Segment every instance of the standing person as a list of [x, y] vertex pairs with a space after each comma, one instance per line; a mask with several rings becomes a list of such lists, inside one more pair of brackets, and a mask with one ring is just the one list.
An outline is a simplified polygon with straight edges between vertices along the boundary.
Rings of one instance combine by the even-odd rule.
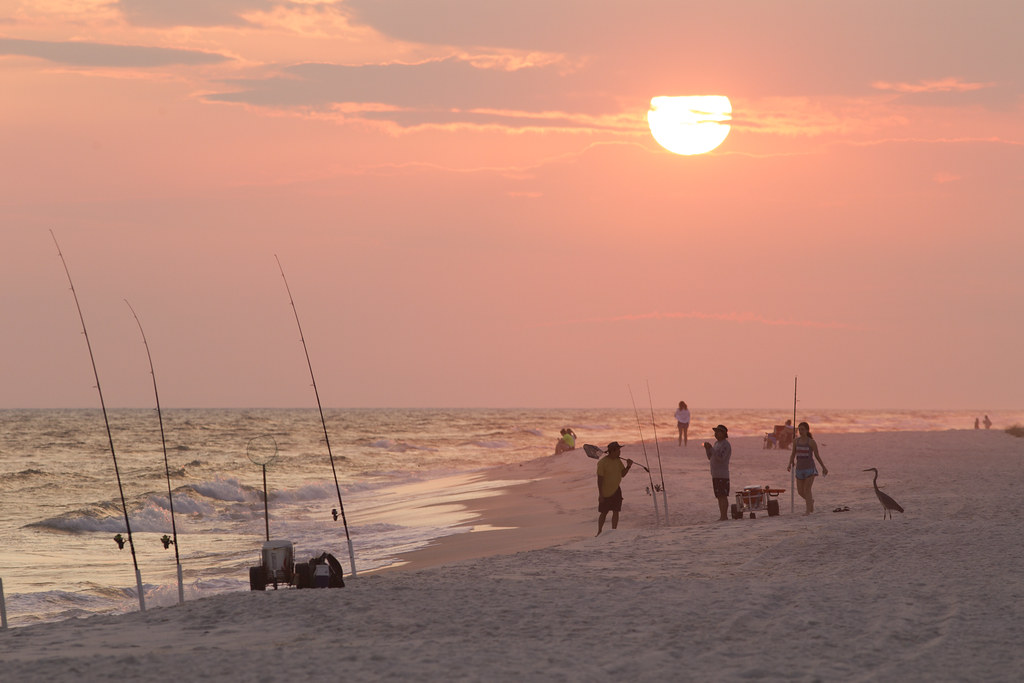
[[828, 471], [820, 457], [818, 447], [809, 430], [809, 423], [801, 422], [798, 426], [799, 434], [793, 442], [793, 448], [787, 469], [789, 471], [796, 465], [795, 475], [798, 493], [805, 501], [806, 508], [805, 516], [814, 512], [814, 501], [812, 493], [813, 482], [818, 473], [815, 466], [815, 459], [821, 464], [823, 476], [827, 476]]
[[621, 448], [619, 442], [610, 442], [607, 448], [607, 454], [598, 461], [597, 468], [597, 481], [599, 492], [599, 518], [597, 535], [601, 535], [608, 512], [612, 512], [611, 528], [616, 530], [623, 499], [620, 484], [634, 463], [631, 459], [627, 459], [624, 467], [620, 458]]
[[678, 446], [685, 446], [687, 442], [687, 433], [690, 421], [690, 412], [685, 401], [680, 401], [675, 415], [679, 436]]
[[987, 413], [984, 417], [983, 422], [985, 429], [987, 430], [991, 428], [992, 423]]
[[728, 499], [730, 486], [729, 463], [731, 456], [731, 445], [728, 439], [728, 432], [726, 426], [720, 424], [713, 429], [716, 440], [715, 444], [704, 442], [704, 447], [709, 460], [714, 494], [719, 504], [720, 516], [720, 521], [727, 521]]

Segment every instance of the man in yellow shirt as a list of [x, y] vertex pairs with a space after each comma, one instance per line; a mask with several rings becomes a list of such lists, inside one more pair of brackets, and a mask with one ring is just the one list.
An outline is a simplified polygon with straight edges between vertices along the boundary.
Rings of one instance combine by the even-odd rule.
[[607, 455], [601, 458], [597, 465], [597, 478], [599, 493], [599, 518], [597, 535], [601, 534], [608, 512], [612, 512], [611, 528], [616, 530], [623, 499], [620, 486], [622, 478], [627, 474], [633, 463], [632, 459], [627, 459], [624, 467], [620, 457], [621, 447], [618, 442], [611, 442], [607, 448]]

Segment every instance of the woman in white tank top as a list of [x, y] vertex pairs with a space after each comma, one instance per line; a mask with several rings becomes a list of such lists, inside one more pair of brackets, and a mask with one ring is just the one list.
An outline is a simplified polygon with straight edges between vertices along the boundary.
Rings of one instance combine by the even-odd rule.
[[675, 414], [679, 436], [678, 445], [685, 446], [687, 441], [687, 433], [690, 420], [690, 412], [687, 407], [685, 401], [680, 401], [679, 406]]

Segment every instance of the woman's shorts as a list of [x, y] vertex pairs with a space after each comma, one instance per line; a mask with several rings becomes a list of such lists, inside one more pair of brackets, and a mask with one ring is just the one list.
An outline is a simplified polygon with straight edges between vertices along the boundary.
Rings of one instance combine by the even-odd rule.
[[618, 488], [612, 496], [606, 498], [602, 498], [599, 502], [599, 512], [603, 513], [611, 511], [620, 512], [621, 510], [623, 499], [621, 488]]
[[796, 479], [801, 480], [807, 479], [813, 476], [819, 475], [816, 468], [812, 468], [806, 469], [795, 469], [795, 475]]
[[712, 478], [714, 494], [716, 498], [725, 497], [729, 497], [730, 479], [726, 478]]

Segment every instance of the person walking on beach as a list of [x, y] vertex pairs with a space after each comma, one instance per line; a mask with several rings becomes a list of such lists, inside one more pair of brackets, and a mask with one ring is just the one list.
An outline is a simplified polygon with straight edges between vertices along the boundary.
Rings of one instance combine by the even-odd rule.
[[987, 413], [984, 417], [983, 423], [986, 430], [990, 429], [992, 424], [992, 423]]
[[828, 470], [821, 460], [818, 447], [809, 430], [809, 423], [801, 422], [798, 426], [799, 434], [794, 441], [790, 460], [787, 469], [787, 473], [796, 465], [795, 475], [798, 495], [804, 499], [806, 507], [805, 516], [814, 512], [814, 501], [812, 493], [813, 482], [818, 473], [815, 466], [815, 458], [821, 466], [823, 476], [827, 476]]
[[610, 442], [607, 448], [607, 454], [598, 461], [597, 468], [597, 481], [599, 493], [599, 515], [597, 536], [601, 535], [608, 512], [612, 512], [611, 528], [616, 530], [623, 499], [620, 484], [622, 479], [627, 475], [634, 461], [627, 459], [624, 467], [620, 458], [621, 448], [619, 442]]
[[713, 429], [716, 441], [715, 445], [704, 441], [704, 447], [709, 460], [714, 494], [718, 502], [720, 514], [720, 521], [727, 521], [728, 499], [730, 487], [729, 463], [731, 456], [731, 445], [728, 439], [728, 432], [726, 426], [720, 424]]
[[680, 401], [675, 415], [679, 436], [678, 446], [685, 446], [687, 442], [687, 433], [690, 421], [690, 412], [685, 401]]

